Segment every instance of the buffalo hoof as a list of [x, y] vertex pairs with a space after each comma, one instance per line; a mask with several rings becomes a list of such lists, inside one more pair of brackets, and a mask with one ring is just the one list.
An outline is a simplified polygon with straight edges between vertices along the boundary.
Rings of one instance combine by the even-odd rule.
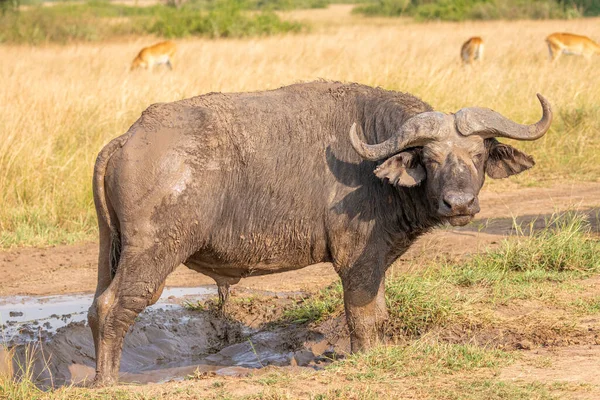
[[114, 385], [117, 383], [117, 379], [111, 377], [107, 377], [100, 375], [96, 375], [96, 376], [91, 386], [94, 388], [101, 388]]

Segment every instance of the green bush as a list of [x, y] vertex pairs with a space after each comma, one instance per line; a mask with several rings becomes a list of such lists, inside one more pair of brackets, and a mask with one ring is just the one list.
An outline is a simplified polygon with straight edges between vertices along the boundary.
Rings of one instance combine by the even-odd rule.
[[302, 9], [306, 9], [325, 8], [331, 2], [328, 0], [255, 0], [254, 5], [253, 3], [252, 8], [266, 10], [281, 10]]
[[358, 13], [363, 14], [369, 16], [400, 16], [405, 14], [411, 5], [410, 0], [380, 0], [375, 3], [357, 7], [353, 9], [353, 13]]
[[579, 17], [583, 15], [600, 15], [600, 0], [592, 0], [577, 2], [572, 2], [557, 0], [446, 0], [429, 1], [409, 0], [377, 0], [376, 2], [355, 8], [354, 12], [370, 16], [411, 16], [418, 20], [434, 20], [457, 21], [467, 20], [522, 19], [550, 19]]
[[18, 0], [0, 0], [0, 12], [3, 16], [6, 12], [11, 11], [17, 11], [20, 5], [20, 1]]
[[109, 3], [105, 1], [93, 1], [82, 4], [62, 4], [50, 7], [33, 6], [29, 9], [18, 12], [7, 12], [0, 16], [0, 42], [37, 44], [52, 42], [64, 43], [71, 41], [95, 41], [117, 36], [137, 34], [154, 34], [166, 37], [181, 37], [194, 35], [214, 37], [234, 37], [264, 35], [288, 32], [299, 32], [303, 25], [294, 22], [282, 21], [274, 12], [264, 11], [251, 13], [247, 11], [248, 5], [240, 0], [220, 0], [210, 4], [198, 2], [189, 3], [180, 8], [157, 5], [149, 7], [133, 7]]
[[576, 13], [586, 16], [595, 16], [600, 15], [600, 0], [557, 0], [567, 11], [572, 10]]
[[477, 3], [490, 3], [486, 0], [443, 0], [436, 2], [422, 5], [414, 9], [413, 15], [420, 20], [444, 20], [457, 21], [467, 19], [470, 11]]
[[296, 32], [302, 29], [301, 24], [281, 20], [275, 13], [267, 11], [250, 15], [245, 10], [245, 6], [242, 2], [234, 0], [224, 0], [217, 3], [206, 12], [183, 12], [173, 9], [163, 13], [150, 23], [146, 30], [151, 33], [166, 37], [181, 37], [195, 35], [214, 37], [236, 37], [266, 35], [284, 32]]
[[574, 9], [565, 10], [561, 5], [553, 1], [504, 0], [496, 0], [492, 2], [479, 3], [474, 4], [468, 13], [468, 19], [484, 20], [505, 19], [511, 20], [518, 19], [555, 19], [579, 17], [581, 15]]

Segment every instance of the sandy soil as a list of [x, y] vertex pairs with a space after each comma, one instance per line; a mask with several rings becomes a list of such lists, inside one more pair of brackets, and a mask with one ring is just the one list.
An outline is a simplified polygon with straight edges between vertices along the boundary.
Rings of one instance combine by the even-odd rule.
[[[526, 226], [536, 219], [536, 227], [543, 226], [544, 219], [559, 210], [576, 209], [589, 213], [596, 230], [600, 206], [600, 183], [578, 183], [570, 185], [564, 184], [548, 188], [536, 188], [501, 190], [485, 189], [480, 196], [482, 210], [475, 221], [463, 228], [441, 228], [421, 238], [402, 258], [394, 267], [404, 269], [407, 260], [417, 260], [435, 255], [459, 256], [479, 251], [500, 241], [504, 236], [513, 233], [513, 219]], [[42, 248], [21, 248], [0, 252], [0, 296], [25, 295], [41, 295], [89, 292], [95, 291], [96, 276], [97, 243], [84, 243], [76, 245]], [[318, 264], [299, 270], [275, 275], [243, 279], [236, 287], [260, 290], [283, 291], [313, 290], [334, 281], [337, 277], [330, 264]], [[197, 286], [215, 283], [211, 279], [188, 269], [181, 265], [167, 280], [167, 286]]]
[[[523, 352], [521, 360], [502, 371], [498, 378], [505, 380], [516, 380], [535, 381], [546, 383], [558, 382], [569, 383], [580, 383], [584, 382], [588, 384], [600, 385], [600, 376], [597, 371], [600, 364], [600, 346], [570, 346], [564, 347], [541, 348], [530, 352]], [[598, 391], [594, 393], [580, 393], [579, 398], [598, 399]]]

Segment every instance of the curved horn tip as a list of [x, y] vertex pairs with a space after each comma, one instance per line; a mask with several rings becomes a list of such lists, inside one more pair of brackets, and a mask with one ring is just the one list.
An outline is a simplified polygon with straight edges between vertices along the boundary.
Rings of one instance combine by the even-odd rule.
[[539, 93], [536, 94], [536, 95], [541, 104], [546, 107], [551, 108], [550, 102], [542, 95]]
[[354, 122], [351, 127], [349, 132], [350, 138], [351, 143], [354, 148], [360, 147], [360, 140], [357, 133], [357, 124], [358, 123]]
[[[351, 127], [350, 132], [351, 135], [356, 135], [356, 124], [357, 126], [356, 122], [354, 122]], [[539, 93], [538, 96], [540, 96]]]
[[362, 141], [359, 137], [357, 131], [357, 124], [358, 123], [354, 122], [351, 127], [349, 132], [349, 136], [351, 144], [354, 149], [360, 156], [364, 158], [365, 156], [364, 143], [362, 143]]

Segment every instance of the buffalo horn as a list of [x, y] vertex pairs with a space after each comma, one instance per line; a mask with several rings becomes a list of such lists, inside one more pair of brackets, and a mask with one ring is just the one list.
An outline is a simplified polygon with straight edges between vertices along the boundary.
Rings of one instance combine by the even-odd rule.
[[542, 118], [536, 123], [531, 125], [525, 125], [519, 124], [490, 109], [474, 107], [464, 108], [458, 111], [455, 115], [455, 119], [456, 127], [463, 136], [478, 135], [484, 138], [501, 137], [519, 140], [536, 140], [545, 134], [550, 127], [553, 117], [550, 104], [542, 95], [537, 94], [543, 110]]
[[383, 159], [398, 153], [407, 148], [412, 147], [422, 146], [438, 137], [438, 133], [441, 122], [444, 118], [444, 114], [439, 112], [426, 112], [414, 116], [404, 123], [398, 132], [382, 143], [370, 145], [364, 142], [358, 137], [357, 130], [357, 123], [353, 124], [350, 130], [350, 140], [352, 145], [355, 150], [364, 160], [375, 161]]

